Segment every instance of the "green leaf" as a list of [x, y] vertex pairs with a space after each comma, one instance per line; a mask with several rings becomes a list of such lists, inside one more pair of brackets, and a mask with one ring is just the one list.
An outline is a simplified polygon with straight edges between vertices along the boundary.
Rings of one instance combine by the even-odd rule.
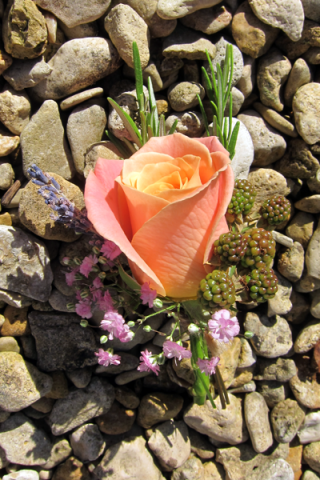
[[130, 157], [132, 153], [133, 154], [137, 152], [137, 150], [133, 144], [127, 139], [124, 136], [122, 142], [125, 143], [125, 144], [130, 151], [131, 152]]
[[199, 104], [205, 126], [207, 136], [209, 137], [210, 135], [208, 123], [207, 116], [201, 99], [199, 95], [197, 93], [197, 97]]
[[207, 59], [211, 73], [212, 87], [214, 91], [216, 97], [217, 99], [217, 86], [216, 82], [215, 73], [213, 67], [212, 61], [207, 50], [206, 49], [206, 53]]
[[148, 139], [149, 139], [155, 136], [152, 128], [149, 124], [148, 126]]
[[182, 306], [188, 314], [190, 316], [191, 320], [200, 322], [207, 321], [207, 317], [203, 315], [202, 311], [203, 309], [202, 305], [200, 304], [199, 300], [187, 300], [182, 302]]
[[133, 54], [134, 69], [136, 85], [136, 90], [137, 98], [139, 103], [140, 111], [142, 110], [140, 103], [141, 93], [143, 96], [143, 75], [141, 65], [139, 50], [136, 42], [133, 42], [132, 46]]
[[131, 117], [112, 99], [108, 97], [109, 102], [117, 112], [122, 120], [125, 126], [129, 132], [133, 139], [136, 144], [140, 147], [142, 147], [142, 138], [138, 129]]
[[159, 124], [159, 118], [157, 106], [153, 88], [152, 82], [150, 77], [148, 77], [148, 82], [149, 100], [151, 115], [151, 120], [150, 124], [153, 130], [155, 136], [158, 136]]
[[233, 266], [229, 268], [228, 274], [231, 278], [233, 276], [236, 270], [236, 266], [234, 264]]
[[110, 140], [120, 152], [124, 159], [130, 158], [131, 154], [130, 150], [128, 149], [126, 145], [123, 144], [123, 142], [113, 135], [111, 131], [106, 130], [106, 134], [109, 138]]
[[203, 66], [202, 69], [204, 79], [205, 87], [207, 92], [208, 98], [212, 101], [214, 100], [214, 96], [211, 82], [207, 72], [205, 68]]
[[230, 155], [230, 159], [232, 160], [235, 154], [235, 149], [238, 135], [240, 127], [240, 122], [238, 121], [233, 129], [230, 141], [228, 146], [228, 150]]
[[168, 132], [168, 135], [170, 135], [174, 133], [176, 129], [178, 123], [178, 119], [176, 119]]
[[122, 279], [129, 288], [134, 291], [139, 292], [141, 291], [141, 286], [130, 276], [126, 273], [121, 265], [119, 265], [118, 268], [119, 273]]
[[144, 112], [140, 112], [141, 124], [142, 143], [144, 145], [147, 141], [147, 123], [146, 116]]

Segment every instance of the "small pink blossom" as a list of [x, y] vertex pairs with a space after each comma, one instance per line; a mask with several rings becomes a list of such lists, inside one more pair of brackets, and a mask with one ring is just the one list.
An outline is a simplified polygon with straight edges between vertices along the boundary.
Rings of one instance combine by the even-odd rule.
[[108, 290], [106, 290], [103, 295], [100, 296], [97, 301], [98, 301], [99, 306], [100, 310], [101, 310], [107, 313], [111, 312], [115, 312], [113, 303], [112, 298]]
[[197, 360], [197, 364], [201, 372], [204, 373], [209, 376], [213, 374], [215, 374], [217, 365], [219, 364], [220, 358], [218, 357], [213, 357], [209, 360], [205, 360], [199, 359]]
[[89, 303], [85, 301], [81, 300], [80, 302], [76, 304], [75, 309], [77, 314], [83, 318], [84, 318], [88, 319], [92, 317], [91, 307]]
[[153, 307], [153, 303], [156, 297], [157, 297], [157, 293], [155, 290], [151, 289], [149, 284], [150, 283], [146, 282], [141, 286], [141, 293], [140, 300], [141, 298], [143, 304], [148, 304], [149, 308], [151, 308]]
[[95, 354], [98, 358], [98, 363], [106, 367], [110, 365], [119, 365], [121, 361], [121, 357], [119, 355], [115, 354], [111, 354], [111, 353], [100, 348], [98, 352], [99, 353], [95, 352]]
[[146, 371], [147, 372], [152, 371], [157, 375], [159, 374], [160, 368], [153, 357], [152, 353], [150, 352], [147, 349], [143, 352], [141, 352], [140, 360], [140, 364], [137, 368], [138, 371], [142, 372]]
[[124, 318], [116, 312], [112, 311], [108, 312], [104, 315], [104, 320], [102, 320], [100, 326], [103, 330], [107, 330], [109, 333], [109, 339], [112, 340], [117, 337], [121, 342], [125, 343], [130, 341], [133, 337], [133, 333], [125, 322]]
[[103, 287], [103, 284], [100, 278], [97, 276], [93, 281], [92, 286], [95, 288], [99, 288]]
[[75, 267], [69, 272], [65, 274], [66, 282], [68, 286], [72, 286], [75, 280], [75, 275], [79, 272], [80, 268], [79, 267]]
[[165, 356], [170, 359], [171, 358], [178, 358], [176, 359], [181, 360], [184, 358], [190, 358], [192, 357], [192, 353], [188, 350], [182, 346], [181, 346], [175, 342], [169, 341], [171, 340], [166, 340], [163, 345], [163, 351]]
[[114, 242], [107, 240], [105, 240], [104, 243], [101, 248], [101, 253], [110, 260], [112, 261], [113, 260], [121, 254], [121, 250], [120, 249]]
[[98, 261], [97, 257], [94, 255], [90, 255], [86, 257], [85, 257], [80, 267], [80, 273], [84, 275], [87, 279], [92, 269], [93, 265], [97, 263]]
[[222, 309], [212, 315], [212, 319], [208, 322], [208, 326], [210, 335], [215, 339], [228, 343], [232, 338], [239, 334], [240, 328], [238, 320], [236, 317], [231, 317], [230, 311], [226, 309]]

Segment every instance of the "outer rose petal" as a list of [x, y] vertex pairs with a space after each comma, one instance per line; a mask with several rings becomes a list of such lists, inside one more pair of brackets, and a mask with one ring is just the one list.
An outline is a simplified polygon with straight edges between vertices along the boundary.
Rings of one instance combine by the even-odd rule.
[[[91, 171], [87, 179], [85, 189], [85, 200], [88, 211], [88, 217], [99, 234], [105, 238], [115, 243], [128, 258], [133, 266], [135, 264], [135, 270], [141, 283], [149, 282], [151, 287], [156, 290], [160, 295], [166, 295], [164, 288], [156, 275], [133, 248], [124, 230], [129, 230], [127, 223], [129, 218], [126, 203], [121, 203], [119, 209], [118, 202], [122, 200], [118, 196], [121, 191], [114, 179], [121, 173], [123, 161], [98, 159], [94, 172]], [[119, 214], [121, 209], [122, 216]]]

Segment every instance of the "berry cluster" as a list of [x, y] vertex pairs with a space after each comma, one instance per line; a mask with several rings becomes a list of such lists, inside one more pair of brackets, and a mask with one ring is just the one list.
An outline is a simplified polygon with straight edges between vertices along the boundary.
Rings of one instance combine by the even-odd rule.
[[273, 270], [269, 268], [265, 267], [260, 267], [260, 268], [252, 270], [249, 275], [246, 276], [246, 283], [249, 289], [249, 294], [251, 298], [259, 303], [264, 302], [274, 297], [278, 289], [278, 280]]
[[256, 193], [252, 185], [248, 181], [243, 179], [235, 180], [235, 185], [232, 198], [230, 203], [228, 207], [228, 214], [235, 215], [243, 214], [247, 215], [251, 209], [255, 201]]
[[273, 196], [272, 198], [264, 202], [261, 208], [261, 214], [264, 219], [268, 221], [269, 225], [277, 225], [287, 220], [290, 216], [291, 210], [291, 206], [290, 201], [283, 196]]
[[235, 301], [235, 287], [231, 278], [225, 271], [215, 270], [206, 276], [200, 283], [200, 287], [199, 296], [202, 303], [205, 307], [210, 307], [212, 308], [216, 306], [225, 307], [232, 305]]
[[230, 232], [222, 235], [214, 243], [214, 254], [220, 257], [221, 262], [227, 263], [233, 265], [238, 263], [242, 258], [245, 254], [247, 248], [248, 242], [241, 233]]
[[267, 266], [268, 268], [271, 264], [276, 252], [276, 245], [271, 232], [267, 231], [262, 228], [253, 228], [245, 233], [244, 238], [248, 241], [247, 246], [245, 254], [241, 261], [243, 267], [257, 268]]

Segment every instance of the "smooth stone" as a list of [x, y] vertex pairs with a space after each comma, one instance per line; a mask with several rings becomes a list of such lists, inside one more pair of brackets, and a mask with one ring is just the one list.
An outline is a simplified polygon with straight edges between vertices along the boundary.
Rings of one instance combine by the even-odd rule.
[[308, 179], [316, 175], [319, 168], [319, 162], [310, 150], [310, 147], [300, 138], [289, 141], [287, 152], [275, 166], [278, 171], [287, 177], [302, 179]]
[[275, 40], [279, 32], [278, 29], [266, 24], [266, 23], [259, 20], [250, 7], [248, 1], [242, 2], [234, 15], [232, 21], [232, 34], [239, 48], [243, 53], [252, 57], [253, 58], [258, 58], [266, 53]]
[[280, 34], [277, 38], [275, 43], [286, 55], [290, 60], [294, 60], [299, 57], [300, 57], [311, 47], [318, 47], [320, 44], [319, 36], [320, 28], [318, 24], [310, 20], [305, 19], [301, 39], [297, 41], [292, 41], [287, 35], [282, 32]]
[[296, 435], [305, 417], [305, 409], [300, 407], [297, 401], [288, 398], [285, 400], [278, 403], [273, 409], [270, 417], [274, 436], [276, 441], [280, 443], [288, 443], [292, 441]]
[[114, 388], [104, 379], [94, 377], [86, 389], [79, 389], [71, 391], [65, 398], [57, 400], [48, 418], [48, 422], [51, 428], [53, 435], [61, 435], [83, 424], [96, 417], [105, 413], [110, 409], [115, 397]]
[[319, 121], [320, 115], [320, 103], [319, 99], [320, 93], [320, 84], [316, 83], [308, 83], [308, 84], [301, 86], [294, 95], [292, 105], [295, 120], [295, 124], [298, 132], [306, 143], [312, 145], [319, 141], [320, 141], [320, 125]]
[[[104, 21], [104, 26], [120, 56], [130, 67], [134, 67], [133, 61], [132, 42], [136, 41], [139, 51], [142, 70], [148, 65], [150, 56], [149, 47], [150, 36], [147, 25], [143, 19], [138, 14], [135, 10], [128, 5], [120, 4], [112, 8], [109, 12]], [[131, 28], [127, 28], [129, 24]]]
[[261, 453], [267, 450], [273, 443], [273, 439], [270, 425], [268, 415], [269, 410], [267, 405], [263, 396], [257, 392], [253, 392], [245, 395], [244, 408], [244, 412], [246, 423], [253, 447], [256, 452]]
[[[310, 19], [315, 21], [316, 22], [320, 22], [320, 6], [317, 0], [302, 0], [303, 7], [305, 16]], [[303, 478], [303, 480], [307, 480], [305, 479]]]
[[247, 55], [243, 55], [243, 60], [244, 64], [243, 68], [242, 75], [237, 84], [237, 88], [242, 92], [245, 98], [248, 98], [253, 91], [255, 85], [256, 77], [256, 60], [251, 57]]
[[274, 129], [267, 124], [261, 115], [254, 110], [248, 109], [236, 117], [243, 123], [248, 130], [252, 139], [254, 150], [254, 158], [252, 166], [257, 167], [265, 167], [278, 160], [284, 155], [286, 148], [286, 142], [282, 135], [281, 135]]
[[306, 353], [314, 348], [320, 339], [320, 320], [311, 320], [299, 333], [294, 343], [294, 349], [295, 353], [301, 354]]
[[273, 408], [276, 405], [281, 401], [285, 400], [287, 391], [286, 384], [275, 381], [270, 380], [265, 380], [257, 382], [257, 389], [264, 398], [269, 408]]
[[290, 299], [292, 292], [292, 286], [290, 282], [285, 278], [281, 276], [278, 272], [275, 272], [278, 279], [278, 289], [274, 297], [274, 298], [268, 300], [268, 312], [267, 314], [269, 318], [275, 315], [284, 315], [290, 312], [292, 307], [292, 303]]
[[212, 35], [225, 28], [230, 24], [232, 20], [232, 16], [230, 12], [223, 6], [218, 5], [213, 8], [209, 8], [198, 10], [192, 13], [181, 18], [181, 23], [185, 26], [191, 28], [195, 30], [199, 30], [208, 35]]
[[[124, 480], [127, 478], [136, 478], [140, 480], [165, 480], [158, 468], [155, 464], [153, 458], [146, 447], [146, 440], [141, 436], [133, 437], [113, 445], [107, 449], [102, 460], [97, 466], [94, 471], [94, 475], [101, 480], [105, 479], [112, 480]], [[131, 459], [139, 459], [139, 461], [134, 461]]]
[[295, 203], [294, 207], [305, 212], [315, 214], [320, 213], [320, 194], [316, 194], [302, 199]]
[[[234, 117], [238, 114], [241, 109], [245, 99], [244, 96], [241, 91], [236, 88], [237, 87], [232, 87], [231, 91], [232, 97], [232, 116]], [[226, 105], [224, 113], [225, 116], [229, 116], [230, 107], [230, 103], [228, 99]]]
[[70, 28], [74, 27], [81, 24], [92, 22], [102, 16], [110, 6], [111, 0], [106, 0], [102, 2], [98, 0], [88, 2], [85, 0], [79, 0], [77, 4], [77, 8], [74, 8], [74, 4], [72, 0], [65, 0], [62, 2], [59, 0], [36, 0], [35, 3], [40, 7], [51, 12], [60, 20]]
[[[19, 219], [21, 223], [35, 234], [48, 240], [57, 240], [65, 242], [72, 242], [78, 239], [79, 235], [75, 233], [74, 229], [69, 228], [61, 222], [56, 222], [52, 217], [53, 211], [51, 207], [45, 203], [44, 199], [38, 192], [39, 186], [30, 181], [23, 190], [19, 205]], [[83, 194], [79, 187], [66, 180], [61, 176], [50, 172], [50, 174], [60, 185], [65, 196], [81, 211], [84, 207], [84, 201]]]
[[84, 157], [88, 148], [93, 144], [101, 140], [105, 130], [107, 122], [107, 118], [106, 113], [102, 105], [97, 104], [95, 100], [91, 100], [74, 109], [69, 116], [67, 124], [67, 135], [70, 146], [75, 167], [78, 173], [83, 174], [85, 164]]
[[34, 337], [33, 339], [32, 335], [27, 335], [29, 336], [24, 336], [20, 337], [20, 341], [23, 352], [24, 357], [28, 359], [35, 360], [37, 359], [37, 355], [36, 351]]
[[219, 367], [221, 375], [227, 389], [230, 385], [235, 386], [233, 383], [235, 376], [236, 370], [238, 366], [241, 349], [241, 343], [240, 338], [234, 337], [230, 342], [226, 343], [214, 339], [210, 339], [209, 347], [211, 355], [220, 358]]
[[272, 109], [267, 107], [259, 102], [255, 102], [253, 105], [256, 110], [261, 114], [265, 121], [269, 123], [273, 127], [283, 133], [291, 137], [297, 137], [298, 135], [295, 129], [295, 126], [279, 114]]
[[247, 179], [249, 174], [250, 168], [254, 160], [254, 145], [249, 131], [244, 123], [239, 119], [232, 118], [232, 123], [233, 129], [238, 120], [240, 123], [240, 127], [237, 141], [235, 149], [235, 154], [232, 160], [231, 165], [234, 173], [235, 179]]
[[305, 271], [301, 279], [296, 283], [295, 288], [297, 292], [303, 293], [307, 293], [315, 291], [320, 289], [320, 280], [316, 278], [311, 276]]
[[320, 479], [320, 475], [317, 475], [316, 473], [309, 470], [306, 470], [301, 478], [301, 480], [318, 480]]
[[312, 300], [310, 311], [310, 312], [313, 316], [314, 317], [318, 319], [320, 318], [320, 291], [316, 291], [311, 294]]
[[286, 234], [296, 242], [298, 242], [305, 248], [306, 248], [311, 238], [313, 233], [314, 223], [314, 217], [307, 213], [302, 212], [298, 212], [292, 219], [286, 229]]
[[6, 83], [0, 95], [0, 120], [13, 134], [20, 135], [21, 133], [28, 123], [30, 118], [31, 106], [28, 96], [25, 92], [16, 92], [10, 85]]
[[29, 470], [23, 469], [16, 472], [9, 473], [8, 475], [4, 475], [1, 480], [39, 480], [39, 476], [38, 472], [34, 470]]
[[75, 306], [72, 308], [68, 307], [68, 305], [73, 304], [74, 306], [77, 301], [75, 295], [71, 296], [66, 296], [62, 294], [59, 290], [55, 289], [53, 289], [48, 301], [53, 310], [59, 311], [60, 312], [71, 313], [75, 312]]
[[291, 238], [286, 236], [286, 235], [281, 234], [281, 233], [274, 230], [272, 232], [273, 241], [274, 240], [278, 243], [288, 248], [294, 247], [293, 246], [294, 242]]
[[120, 435], [130, 431], [135, 421], [136, 417], [136, 411], [129, 409], [125, 408], [115, 400], [110, 408], [106, 414], [101, 415], [96, 418], [96, 422], [101, 432], [110, 435]]
[[44, 465], [49, 458], [52, 445], [48, 435], [34, 424], [31, 420], [21, 413], [16, 413], [15, 415], [11, 415], [6, 421], [0, 424], [0, 446], [5, 452], [6, 458], [12, 463], [28, 466]]
[[104, 92], [103, 88], [99, 87], [94, 87], [96, 88], [89, 89], [74, 95], [65, 99], [60, 102], [60, 109], [63, 110], [63, 111], [76, 106], [79, 104], [96, 97], [100, 97], [102, 96]]
[[291, 69], [291, 63], [278, 49], [273, 49], [260, 60], [258, 65], [257, 78], [257, 84], [260, 94], [260, 100], [265, 106], [273, 108], [279, 112], [283, 110], [284, 106], [280, 97], [280, 89], [287, 79]]
[[18, 59], [32, 59], [41, 55], [45, 50], [47, 42], [47, 31], [45, 19], [32, 0], [10, 0], [6, 7], [3, 18], [3, 30], [2, 35], [6, 52]]
[[74, 27], [69, 27], [62, 22], [60, 20], [59, 25], [59, 26], [64, 34], [67, 38], [69, 40], [79, 38], [94, 37], [99, 36], [99, 31], [98, 26], [96, 22], [85, 23], [78, 25]]
[[15, 60], [13, 64], [5, 71], [4, 77], [7, 82], [17, 91], [23, 90], [25, 88], [29, 88], [34, 86], [44, 79], [49, 76], [53, 69], [45, 62], [44, 57], [39, 57], [29, 60]]
[[[149, 77], [151, 81], [153, 86], [153, 89], [155, 93], [163, 89], [163, 81], [161, 77], [156, 64], [151, 61], [148, 65], [143, 71], [143, 79], [146, 84], [148, 81]], [[123, 74], [124, 76], [132, 79], [135, 80], [135, 76], [134, 69], [125, 64], [123, 67]]]
[[289, 463], [284, 460], [280, 458], [275, 460], [269, 460], [262, 466], [256, 469], [246, 480], [269, 480], [273, 479], [290, 480], [294, 480], [294, 473], [292, 468]]
[[115, 48], [110, 40], [98, 37], [86, 38], [75, 39], [65, 42], [58, 50], [53, 57], [49, 60], [48, 64], [52, 69], [51, 75], [32, 88], [32, 92], [36, 98], [42, 101], [49, 99], [56, 100], [60, 99], [85, 88], [112, 73], [120, 66], [120, 58]]
[[255, 364], [257, 359], [257, 358], [250, 345], [249, 341], [244, 338], [241, 338], [241, 349], [239, 358], [239, 362], [237, 368], [244, 368], [249, 367]]
[[309, 64], [314, 65], [318, 65], [320, 62], [320, 48], [318, 47], [314, 47], [309, 49], [308, 50], [304, 55], [304, 58]]
[[78, 459], [73, 456], [70, 457], [55, 470], [54, 480], [76, 479], [87, 480], [91, 480], [91, 476], [86, 466]]
[[100, 365], [98, 365], [95, 371], [96, 374], [107, 374], [118, 375], [124, 372], [133, 370], [137, 368], [139, 364], [139, 360], [136, 356], [126, 352], [117, 351], [117, 355], [121, 356], [121, 360], [119, 365], [110, 365], [107, 367]]
[[186, 2], [183, 0], [158, 0], [157, 12], [160, 17], [164, 19], [181, 18], [194, 12], [198, 10], [208, 8], [221, 3], [222, 0], [193, 0]]
[[300, 443], [303, 444], [320, 441], [320, 411], [311, 412], [306, 415], [304, 421], [301, 425], [297, 434], [299, 438]]
[[206, 438], [206, 437], [200, 434], [191, 428], [189, 431], [189, 435], [191, 447], [191, 452], [196, 454], [197, 456], [203, 460], [209, 460], [213, 458], [214, 456], [214, 450], [212, 445]]
[[169, 131], [173, 125], [176, 120], [178, 120], [175, 132], [183, 134], [191, 138], [197, 138], [201, 137], [205, 128], [203, 117], [200, 112], [192, 111], [177, 113], [170, 115], [166, 118], [166, 130]]
[[0, 226], [0, 245], [3, 253], [2, 262], [0, 266], [0, 287], [6, 290], [11, 290], [40, 301], [45, 301], [49, 298], [51, 291], [51, 285], [53, 278], [52, 272], [50, 266], [50, 261], [47, 250], [42, 241], [18, 228], [7, 226]]
[[320, 386], [316, 378], [314, 368], [310, 367], [310, 357], [306, 356], [299, 356], [296, 361], [296, 365], [298, 370], [297, 374], [291, 378], [289, 382], [291, 390], [294, 396], [299, 403], [304, 406], [311, 409], [320, 409]]
[[102, 455], [105, 449], [105, 445], [106, 445], [97, 425], [93, 424], [85, 424], [73, 431], [70, 437], [70, 443], [74, 454], [83, 462], [91, 462], [95, 461], [98, 457]]
[[281, 252], [278, 256], [278, 260], [277, 267], [280, 273], [287, 279], [291, 282], [297, 282], [301, 277], [303, 273], [304, 265], [304, 250], [301, 244], [295, 241], [292, 247]]
[[164, 39], [162, 50], [162, 55], [167, 58], [175, 58], [193, 60], [206, 60], [206, 49], [211, 59], [217, 54], [215, 45], [209, 40], [205, 38], [199, 33], [183, 26], [180, 26], [169, 36]]
[[95, 164], [99, 158], [108, 159], [114, 160], [121, 159], [121, 154], [115, 146], [111, 141], [102, 141], [104, 142], [99, 142], [92, 145], [86, 150], [84, 157], [84, 161], [85, 165], [83, 173], [85, 178], [87, 178], [91, 170], [94, 170]]
[[133, 391], [126, 387], [116, 387], [115, 390], [115, 397], [118, 402], [125, 407], [129, 409], [135, 409], [139, 406], [140, 402], [139, 398]]
[[68, 381], [66, 376], [63, 371], [60, 371], [56, 370], [58, 371], [53, 371], [50, 375], [53, 381], [52, 388], [48, 394], [46, 396], [47, 398], [57, 400], [63, 398], [64, 398], [69, 394], [69, 390]]
[[97, 364], [97, 359], [94, 354], [97, 349], [97, 344], [95, 336], [92, 329], [87, 330], [80, 326], [79, 317], [74, 314], [63, 314], [40, 312], [33, 311], [28, 316], [32, 334], [36, 341], [36, 345], [38, 356], [38, 365], [41, 370], [49, 372], [57, 370], [67, 370], [81, 368]]
[[281, 174], [272, 169], [262, 168], [251, 169], [251, 170], [248, 176], [248, 180], [252, 185], [254, 189], [257, 193], [255, 203], [252, 211], [258, 211], [263, 203], [267, 200], [272, 196], [276, 195], [280, 195], [287, 196], [290, 192], [286, 178]]
[[51, 411], [54, 404], [54, 400], [46, 397], [41, 397], [41, 398], [32, 404], [31, 407], [37, 411], [43, 413], [48, 413]]
[[293, 98], [298, 89], [302, 86], [311, 82], [312, 75], [311, 74], [310, 68], [307, 63], [303, 58], [300, 58], [295, 61], [291, 70], [285, 87], [284, 94], [284, 101], [285, 105], [291, 107], [292, 105]]
[[259, 316], [258, 314], [251, 312], [247, 313], [244, 325], [245, 330], [253, 331], [254, 335], [250, 340], [251, 344], [257, 355], [269, 358], [275, 358], [286, 354], [291, 350], [293, 343], [291, 330], [287, 322], [284, 318], [277, 315], [271, 319], [264, 315]]
[[294, 361], [292, 359], [280, 358], [276, 360], [269, 360], [262, 357], [257, 364], [258, 370], [254, 377], [255, 380], [275, 381], [282, 382], [286, 382], [296, 375], [297, 371]]
[[320, 278], [320, 220], [319, 223], [311, 238], [306, 251], [305, 262], [308, 273], [308, 275], [315, 278], [319, 280]]
[[[232, 45], [233, 49], [234, 68], [233, 73], [232, 82], [232, 86], [236, 86], [242, 75], [244, 63], [242, 54], [240, 50], [236, 45]], [[227, 44], [231, 44], [222, 37], [221, 37], [219, 41], [215, 44], [216, 50], [216, 54], [212, 60], [212, 64], [215, 72], [217, 71], [217, 64], [219, 64], [221, 68], [223, 67], [225, 58]], [[203, 67], [206, 68], [208, 74], [211, 75], [211, 71], [206, 60]]]
[[0, 128], [0, 157], [3, 157], [10, 154], [11, 153], [19, 146], [20, 140], [19, 136], [12, 135], [11, 133]]
[[10, 163], [0, 163], [0, 190], [7, 190], [14, 182], [15, 177], [15, 173]]
[[66, 371], [67, 378], [71, 381], [76, 388], [86, 388], [90, 382], [92, 376], [92, 372], [91, 368], [87, 367], [76, 369], [74, 370]]
[[204, 405], [198, 405], [194, 403], [187, 408], [184, 413], [184, 420], [187, 425], [198, 432], [208, 436], [215, 441], [222, 442], [226, 442], [232, 445], [236, 445], [244, 442], [248, 439], [248, 435], [242, 414], [241, 406], [242, 400], [229, 393], [230, 404], [224, 409], [222, 409], [219, 397], [215, 399], [216, 409], [213, 409], [209, 400], [206, 401]]
[[28, 178], [27, 170], [34, 163], [45, 172], [49, 171], [60, 175], [67, 180], [71, 179], [74, 173], [74, 167], [72, 157], [64, 133], [64, 129], [60, 117], [58, 105], [54, 100], [47, 100], [41, 106], [37, 112], [31, 117], [30, 121], [24, 129], [21, 135], [21, 145], [24, 175]]
[[50, 453], [49, 460], [41, 467], [46, 470], [51, 470], [65, 460], [71, 455], [72, 451], [68, 440], [58, 437], [56, 438], [53, 438], [52, 447]]
[[2, 49], [0, 49], [0, 74], [2, 75], [4, 71], [6, 71], [12, 64], [13, 60], [11, 56], [5, 53], [6, 52]]
[[137, 423], [144, 428], [149, 428], [162, 421], [163, 422], [175, 417], [181, 410], [183, 406], [183, 398], [176, 394], [170, 394], [159, 392], [154, 393], [143, 396], [140, 403], [138, 413]]
[[57, 18], [52, 14], [45, 10], [44, 15], [48, 33], [48, 43], [51, 44], [55, 44], [57, 40], [57, 29], [58, 25]]
[[229, 393], [250, 393], [256, 391], [256, 384], [253, 380], [249, 381], [249, 382], [239, 386], [238, 387], [230, 388], [228, 390]]
[[276, 28], [279, 28], [285, 32], [292, 41], [297, 41], [301, 38], [304, 21], [304, 13], [302, 4], [300, 0], [249, 0], [249, 3], [255, 15], [263, 22]]
[[[171, 108], [177, 112], [181, 112], [194, 107], [198, 106], [198, 100], [197, 95], [199, 95], [202, 101], [205, 95], [205, 90], [202, 85], [194, 82], [182, 82], [171, 86], [168, 91], [168, 98]], [[1, 94], [0, 97], [1, 100]]]
[[0, 337], [0, 353], [5, 352], [11, 352], [20, 353], [20, 348], [18, 343], [14, 337], [6, 336], [8, 337]]
[[320, 441], [318, 442], [313, 442], [303, 448], [303, 458], [309, 466], [311, 468], [315, 471], [315, 472], [320, 473]]

